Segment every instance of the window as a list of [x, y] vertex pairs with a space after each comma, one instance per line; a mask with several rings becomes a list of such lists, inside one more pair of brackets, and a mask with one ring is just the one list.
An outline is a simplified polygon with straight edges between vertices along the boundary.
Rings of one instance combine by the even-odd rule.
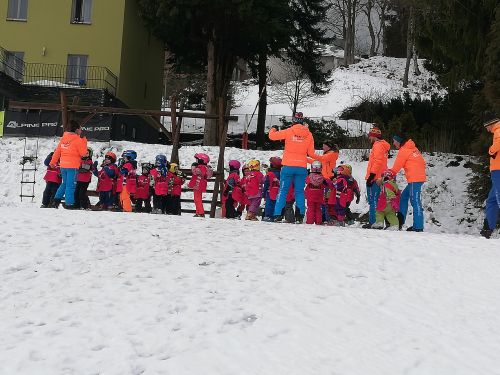
[[91, 20], [92, 0], [73, 0], [71, 20], [72, 23], [81, 23], [90, 24]]
[[24, 65], [24, 52], [19, 52], [7, 51], [5, 55], [6, 59], [5, 60], [5, 73], [9, 76], [13, 78], [18, 81], [23, 81]]
[[88, 55], [68, 55], [67, 71], [67, 75], [66, 79], [67, 83], [71, 84], [75, 84], [81, 86], [85, 86], [87, 78], [87, 65]]
[[28, 0], [8, 0], [8, 8], [7, 19], [10, 20], [22, 20], [26, 21], [27, 19]]
[[136, 140], [137, 136], [137, 132], [135, 127], [133, 128], [132, 129], [132, 139], [135, 140]]

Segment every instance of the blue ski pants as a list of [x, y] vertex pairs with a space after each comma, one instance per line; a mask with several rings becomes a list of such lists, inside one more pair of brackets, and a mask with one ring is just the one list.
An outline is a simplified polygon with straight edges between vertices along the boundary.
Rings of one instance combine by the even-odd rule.
[[305, 215], [305, 198], [304, 194], [305, 182], [308, 173], [306, 167], [298, 167], [284, 166], [281, 171], [280, 176], [280, 188], [276, 202], [274, 213], [274, 216], [280, 216], [286, 203], [286, 198], [292, 181], [294, 185], [295, 200], [296, 206], [300, 212], [301, 215]]
[[413, 209], [413, 229], [424, 229], [424, 220], [423, 209], [421, 201], [421, 189], [424, 182], [413, 182], [408, 184], [401, 194], [400, 201], [400, 208], [399, 212], [403, 215], [404, 220], [406, 220], [409, 202], [410, 202]]
[[375, 183], [374, 183], [370, 186], [366, 186], [367, 190], [367, 198], [369, 206], [369, 223], [373, 225], [376, 221], [376, 209], [379, 198], [381, 191], [381, 189], [379, 185]]
[[66, 205], [71, 205], [75, 204], [74, 195], [76, 184], [76, 180], [78, 169], [76, 168], [61, 168], [62, 182], [57, 191], [54, 198], [60, 200], [64, 197], [65, 199]]
[[485, 212], [488, 225], [491, 230], [495, 230], [498, 220], [499, 213], [500, 207], [500, 170], [491, 171], [492, 186], [486, 201], [486, 205]]

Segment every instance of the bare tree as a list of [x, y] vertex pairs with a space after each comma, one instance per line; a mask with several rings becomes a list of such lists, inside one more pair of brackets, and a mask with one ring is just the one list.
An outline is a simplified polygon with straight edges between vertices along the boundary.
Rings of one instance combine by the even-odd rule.
[[345, 40], [346, 34], [346, 27], [347, 23], [346, 12], [346, 0], [329, 0], [330, 8], [328, 16], [328, 21], [327, 23], [332, 34]]
[[354, 58], [356, 27], [356, 18], [361, 10], [361, 5], [362, 5], [360, 0], [344, 0], [346, 17], [346, 32], [345, 39], [344, 58], [344, 62], [346, 66], [354, 63]]
[[408, 87], [409, 75], [409, 70], [411, 61], [413, 54], [414, 48], [414, 44], [415, 36], [414, 38], [415, 24], [415, 9], [412, 3], [409, 7], [408, 27], [407, 34], [407, 53], [405, 69], [403, 80], [403, 87]]
[[382, 44], [382, 55], [387, 55], [386, 50], [386, 46], [383, 41], [386, 34], [386, 30], [387, 12], [389, 5], [389, 0], [375, 0], [375, 9], [378, 14], [379, 18], [379, 24], [380, 26], [377, 35], [377, 44], [376, 51], [380, 52], [380, 47]]
[[318, 98], [318, 94], [314, 93], [312, 89], [311, 82], [306, 77], [299, 67], [288, 62], [280, 60], [281, 61], [274, 65], [275, 67], [270, 73], [270, 79], [273, 84], [272, 88], [269, 92], [269, 98], [276, 103], [287, 103], [293, 115], [297, 110], [300, 105], [304, 105], [312, 102]]
[[363, 7], [363, 11], [365, 14], [367, 18], [368, 24], [368, 28], [370, 36], [371, 42], [369, 55], [370, 57], [375, 56], [377, 44], [376, 46], [376, 37], [372, 21], [372, 11], [374, 7], [374, 1], [376, 0], [366, 0], [366, 2]]

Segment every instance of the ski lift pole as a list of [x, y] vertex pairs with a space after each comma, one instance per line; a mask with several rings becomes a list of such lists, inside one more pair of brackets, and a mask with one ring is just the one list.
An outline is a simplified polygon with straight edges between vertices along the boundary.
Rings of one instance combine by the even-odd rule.
[[267, 80], [260, 94], [259, 97], [253, 112], [250, 118], [250, 119], [244, 129], [244, 131], [242, 137], [242, 149], [248, 150], [248, 129], [254, 116], [263, 95], [266, 89], [267, 85]]

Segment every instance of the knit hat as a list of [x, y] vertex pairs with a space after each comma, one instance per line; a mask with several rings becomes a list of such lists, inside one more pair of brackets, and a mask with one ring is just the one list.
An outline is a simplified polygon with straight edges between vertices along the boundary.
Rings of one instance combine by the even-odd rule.
[[303, 124], [304, 120], [304, 117], [302, 112], [296, 112], [293, 117], [292, 120], [293, 123], [296, 123]]
[[326, 145], [333, 151], [338, 151], [339, 149], [338, 145], [336, 144], [332, 141], [325, 141], [322, 143]]
[[491, 125], [495, 123], [500, 121], [499, 117], [493, 112], [492, 111], [488, 111], [483, 114], [483, 126], [486, 127]]
[[368, 136], [369, 137], [382, 138], [382, 134], [381, 130], [377, 127], [374, 127], [369, 131]]
[[393, 140], [401, 144], [404, 143], [405, 138], [402, 136], [398, 135], [394, 135], [393, 138]]

